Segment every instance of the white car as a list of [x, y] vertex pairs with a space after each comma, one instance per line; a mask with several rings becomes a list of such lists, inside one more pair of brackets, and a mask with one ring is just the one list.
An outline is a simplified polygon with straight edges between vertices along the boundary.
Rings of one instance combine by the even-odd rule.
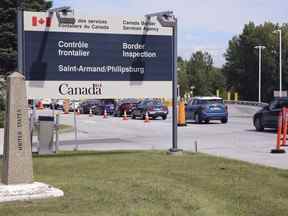
[[71, 102], [70, 103], [69, 111], [72, 111], [70, 112], [74, 111], [74, 105], [77, 112], [78, 107], [79, 109], [80, 107], [80, 100], [75, 100]]
[[45, 98], [41, 100], [42, 104], [43, 104], [44, 108], [49, 108], [51, 103], [52, 103], [52, 99], [49, 98]]

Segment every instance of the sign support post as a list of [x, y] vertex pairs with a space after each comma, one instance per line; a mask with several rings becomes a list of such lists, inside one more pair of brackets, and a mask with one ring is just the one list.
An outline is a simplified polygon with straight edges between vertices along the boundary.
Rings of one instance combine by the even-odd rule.
[[173, 49], [172, 53], [173, 59], [173, 65], [172, 63], [173, 68], [172, 73], [173, 71], [172, 78], [172, 109], [173, 107], [172, 115], [173, 113], [172, 120], [172, 148], [169, 149], [168, 154], [176, 155], [181, 154], [182, 154], [183, 151], [179, 149], [178, 148], [177, 123], [178, 125], [177, 116], [178, 95], [177, 68], [177, 18], [174, 16], [172, 11], [167, 11], [163, 12], [149, 14], [145, 16], [149, 18], [156, 15], [157, 19], [163, 27], [169, 27], [173, 29]]
[[178, 155], [183, 153], [183, 150], [179, 149], [178, 146], [178, 122], [177, 118], [178, 114], [178, 89], [177, 70], [177, 48], [178, 50], [177, 43], [177, 23], [178, 25], [177, 19], [178, 18], [174, 17], [175, 23], [173, 27], [173, 78], [173, 85], [172, 83], [173, 89], [172, 99], [173, 101], [173, 120], [172, 139], [172, 147], [173, 148], [169, 149], [168, 154], [176, 154]]
[[74, 100], [73, 99], [73, 103], [74, 117], [74, 132], [76, 144], [75, 143], [74, 151], [77, 151], [79, 146], [77, 141], [78, 139], [78, 131], [77, 124], [76, 109], [76, 104]]
[[177, 20], [175, 17], [175, 25], [173, 28], [173, 70], [173, 85], [172, 83], [173, 89], [172, 99], [173, 101], [173, 133], [172, 137], [173, 140], [172, 145], [172, 149], [168, 150], [171, 152], [175, 152], [178, 151], [178, 147], [177, 120], [177, 100], [178, 96], [177, 91], [177, 51]]

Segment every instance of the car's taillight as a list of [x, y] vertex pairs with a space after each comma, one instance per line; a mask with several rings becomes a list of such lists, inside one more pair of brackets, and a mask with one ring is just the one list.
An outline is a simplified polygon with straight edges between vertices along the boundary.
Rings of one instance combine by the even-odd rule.
[[201, 106], [200, 110], [201, 108], [201, 111], [208, 112], [209, 110], [209, 106]]
[[148, 111], [153, 111], [153, 107], [148, 107]]

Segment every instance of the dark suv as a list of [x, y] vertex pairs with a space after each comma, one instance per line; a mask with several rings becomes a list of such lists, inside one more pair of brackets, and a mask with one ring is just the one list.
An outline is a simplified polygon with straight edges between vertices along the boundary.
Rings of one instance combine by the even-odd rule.
[[83, 101], [80, 105], [80, 112], [83, 114], [89, 114], [90, 110], [91, 109], [95, 106], [101, 104], [101, 103], [100, 99], [90, 99]]
[[159, 100], [145, 99], [144, 100], [138, 103], [131, 113], [132, 119], [136, 119], [136, 117], [140, 117], [143, 119], [145, 119], [146, 112], [148, 115], [148, 116], [154, 119], [159, 118], [157, 117], [162, 117], [163, 121], [167, 119], [168, 112], [168, 108]]
[[276, 129], [278, 126], [278, 119], [279, 113], [283, 107], [288, 107], [288, 97], [283, 97], [279, 98], [275, 98], [269, 105], [265, 106], [260, 110], [256, 113], [254, 114], [253, 121], [255, 127], [257, 131], [262, 131], [266, 128], [272, 128]]
[[124, 112], [125, 110], [127, 115], [131, 115], [132, 111], [136, 108], [136, 106], [139, 101], [138, 99], [134, 99], [130, 98], [132, 99], [124, 99], [120, 101], [118, 101], [118, 102], [115, 109], [114, 115], [115, 117], [119, 117], [124, 115]]

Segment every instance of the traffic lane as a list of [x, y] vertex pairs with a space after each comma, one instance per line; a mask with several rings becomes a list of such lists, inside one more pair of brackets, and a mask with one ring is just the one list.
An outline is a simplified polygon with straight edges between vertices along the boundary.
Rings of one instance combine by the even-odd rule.
[[[213, 121], [209, 124], [198, 124], [192, 123], [187, 125], [187, 127], [179, 127], [178, 132], [179, 148], [189, 151], [195, 151], [195, 143], [197, 140], [198, 146], [198, 151], [209, 154], [219, 156], [246, 161], [259, 164], [281, 168], [288, 168], [288, 159], [286, 155], [276, 155], [270, 154], [270, 150], [275, 147], [276, 139], [276, 134], [273, 130], [266, 132], [256, 132], [252, 122], [252, 117], [235, 117], [231, 116], [227, 124], [223, 124]], [[124, 150], [130, 149], [141, 150], [153, 149], [166, 150], [171, 148], [172, 133], [172, 124], [171, 120], [161, 120], [151, 121], [145, 124], [142, 120], [132, 120], [124, 121], [120, 118], [112, 118], [104, 119], [100, 116], [95, 116], [91, 117], [85, 116], [79, 116], [79, 139], [94, 139], [96, 144], [81, 144], [80, 149], [111, 150], [123, 149]], [[63, 134], [67, 140], [73, 138], [73, 133], [69, 134]], [[72, 122], [71, 115], [69, 122]], [[65, 146], [66, 150], [70, 147]], [[121, 141], [117, 140], [119, 137]]]
[[[159, 145], [157, 146], [162, 146], [163, 140], [167, 141], [166, 137], [171, 137], [172, 127], [171, 116], [170, 114], [167, 120], [151, 120], [150, 123], [143, 123], [143, 120], [132, 120], [124, 121], [119, 118], [108, 117], [108, 119], [104, 119], [100, 116], [94, 116], [90, 117], [87, 115], [77, 116], [78, 133], [79, 137], [88, 138], [93, 138], [97, 137], [102, 138], [120, 137], [129, 138], [127, 137], [136, 138], [133, 142], [140, 142], [144, 139], [150, 139], [155, 137], [155, 141], [158, 141]], [[254, 135], [258, 136], [258, 132], [252, 135], [250, 131], [253, 132], [252, 117], [248, 116], [239, 118], [240, 117], [233, 117], [233, 115], [243, 115], [243, 111], [243, 107], [239, 107], [242, 111], [237, 113], [232, 113], [232, 116], [227, 124], [217, 124], [217, 121], [212, 121], [211, 124], [204, 125], [188, 124], [188, 131], [184, 128], [179, 128], [179, 146], [182, 142], [184, 146], [190, 148], [190, 145], [186, 145], [188, 138], [188, 142], [199, 140], [203, 141], [207, 140], [210, 144], [210, 138], [214, 142], [216, 141], [212, 139], [221, 140], [220, 136], [226, 136], [224, 143], [228, 142], [231, 143], [236, 139], [241, 140], [241, 136], [254, 136]], [[73, 114], [61, 115], [61, 123], [73, 125], [74, 121]], [[238, 107], [233, 107], [234, 110], [239, 109]], [[163, 138], [162, 140], [158, 140], [159, 136]], [[247, 115], [247, 110], [246, 108], [244, 114]], [[250, 135], [244, 133], [250, 132]], [[169, 139], [168, 143], [172, 143]], [[235, 132], [237, 136], [235, 137]]]
[[234, 117], [252, 117], [257, 111], [261, 109], [261, 107], [254, 106], [240, 105], [233, 105], [229, 104], [231, 105], [226, 105], [228, 106], [228, 110], [229, 116]]
[[[143, 120], [135, 120], [129, 119], [128, 121], [124, 121], [120, 118], [109, 117], [108, 119], [104, 119], [100, 116], [94, 116], [90, 117], [86, 115], [77, 116], [77, 121], [79, 136], [85, 138], [118, 138], [116, 137], [125, 138], [135, 138], [134, 142], [140, 142], [144, 139], [151, 139], [155, 136], [155, 141], [158, 141], [160, 147], [163, 141], [158, 139], [160, 137], [167, 141], [166, 137], [171, 137], [172, 127], [171, 119], [165, 120], [151, 120], [150, 123], [144, 123]], [[257, 140], [264, 140], [271, 139], [271, 134], [263, 135], [255, 131], [252, 124], [252, 118], [246, 118], [230, 117], [228, 124], [220, 124], [216, 121], [213, 121], [209, 124], [202, 124], [198, 125], [193, 123], [183, 128], [178, 128], [179, 136], [179, 146], [183, 143], [184, 147], [190, 148], [190, 145], [186, 146], [187, 140], [189, 142], [198, 140], [209, 144], [217, 141], [220, 146], [222, 141], [224, 144], [228, 143], [232, 144], [236, 140], [245, 140], [245, 137], [256, 137]], [[73, 125], [73, 115], [64, 115], [61, 119], [61, 123]], [[220, 139], [225, 135], [226, 139]], [[171, 140], [167, 140], [169, 141], [171, 144]]]
[[179, 142], [184, 149], [189, 149], [194, 148], [195, 142], [197, 140], [198, 147], [198, 151], [209, 154], [219, 156], [246, 161], [259, 164], [288, 169], [288, 158], [286, 154], [279, 155], [271, 154], [270, 152], [276, 145], [276, 130], [270, 130], [263, 132], [256, 132], [250, 118], [245, 118], [231, 117], [228, 124], [217, 124], [197, 125], [193, 124], [180, 130]]
[[[77, 116], [78, 138], [81, 139], [114, 139], [121, 138], [122, 140], [126, 140], [130, 147], [136, 146], [134, 147], [139, 150], [139, 146], [143, 146], [147, 149], [155, 148], [157, 147], [165, 149], [169, 147], [169, 143], [171, 143], [172, 135], [172, 123], [171, 119], [163, 120], [162, 119], [156, 120], [152, 120], [148, 123], [144, 123], [144, 120], [139, 119], [133, 120], [130, 117], [129, 120], [122, 120], [122, 118], [114, 117], [109, 116], [106, 120], [101, 116], [95, 116], [89, 117], [89, 115], [81, 115]], [[61, 115], [60, 123], [67, 124], [73, 125], [73, 115]], [[68, 134], [61, 134], [60, 137], [61, 140], [67, 140], [75, 138], [73, 132]], [[121, 144], [113, 143], [107, 143], [107, 148], [112, 148], [112, 145], [119, 146], [124, 146], [123, 141]], [[96, 145], [100, 145], [99, 143]]]

